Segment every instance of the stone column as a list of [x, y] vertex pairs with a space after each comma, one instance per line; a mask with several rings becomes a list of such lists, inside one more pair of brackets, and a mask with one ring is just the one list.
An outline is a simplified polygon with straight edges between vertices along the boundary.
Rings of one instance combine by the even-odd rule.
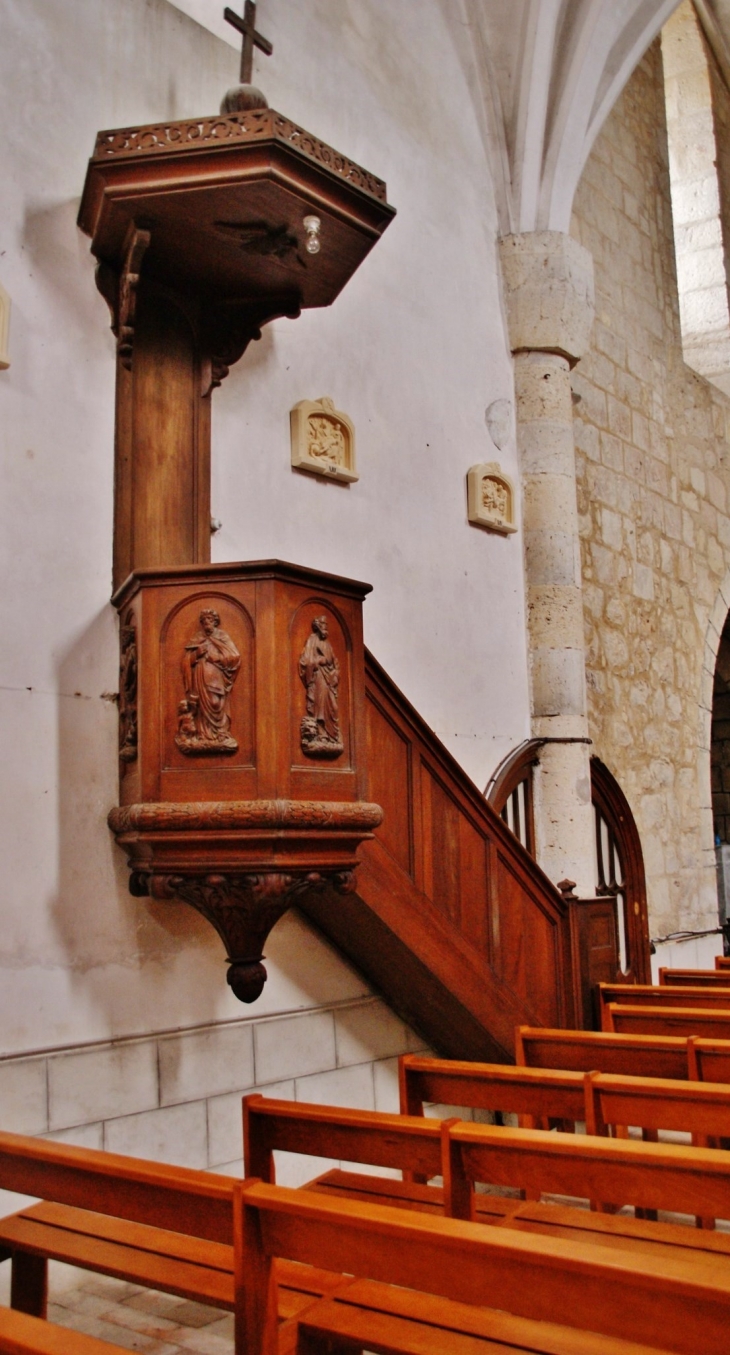
[[578, 527], [570, 370], [587, 348], [594, 313], [592, 257], [565, 232], [544, 231], [504, 237], [500, 245], [510, 343], [514, 355], [518, 452], [521, 465], [531, 699], [532, 736], [544, 740], [534, 784], [536, 851], [539, 863], [555, 883], [567, 877], [576, 883], [579, 898], [595, 895], [594, 832], [590, 782], [580, 546]]

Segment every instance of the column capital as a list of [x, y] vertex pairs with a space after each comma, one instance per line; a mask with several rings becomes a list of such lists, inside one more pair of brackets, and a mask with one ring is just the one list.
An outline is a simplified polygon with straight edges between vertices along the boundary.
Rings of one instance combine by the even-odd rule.
[[499, 243], [511, 352], [538, 351], [560, 354], [573, 366], [587, 349], [595, 310], [592, 254], [566, 233], [559, 231], [536, 231], [502, 237]]

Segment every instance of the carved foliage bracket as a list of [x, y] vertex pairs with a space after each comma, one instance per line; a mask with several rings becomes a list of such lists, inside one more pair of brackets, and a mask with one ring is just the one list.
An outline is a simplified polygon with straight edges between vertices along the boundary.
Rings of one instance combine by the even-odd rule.
[[354, 871], [292, 874], [274, 872], [266, 873], [187, 875], [134, 875], [129, 885], [133, 893], [161, 899], [179, 898], [193, 907], [212, 924], [225, 945], [229, 963], [227, 980], [237, 998], [244, 1003], [252, 1003], [261, 995], [267, 976], [262, 950], [269, 932], [300, 895], [313, 889], [321, 890], [328, 886], [342, 893], [354, 890]]

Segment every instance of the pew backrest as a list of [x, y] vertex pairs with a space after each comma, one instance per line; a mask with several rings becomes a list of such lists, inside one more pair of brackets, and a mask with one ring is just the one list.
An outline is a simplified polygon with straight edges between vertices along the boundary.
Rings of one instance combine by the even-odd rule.
[[647, 1209], [659, 1209], [708, 1217], [730, 1218], [730, 1153], [714, 1149], [681, 1145], [524, 1130], [512, 1130], [462, 1122], [444, 1131], [444, 1184], [446, 1212], [460, 1218], [472, 1218], [476, 1183], [524, 1189], [534, 1197], [546, 1192]]
[[609, 1127], [638, 1127], [649, 1130], [685, 1131], [692, 1134], [694, 1143], [700, 1143], [709, 1137], [730, 1137], [730, 1085], [650, 1078], [640, 1079], [611, 1074], [589, 1073], [585, 1075], [586, 1114], [586, 1132], [591, 1135], [607, 1133]]
[[711, 1039], [730, 1039], [730, 1011], [683, 1007], [679, 1005], [660, 1007], [608, 1003], [604, 1009], [608, 1032], [641, 1035], [657, 1035], [678, 1036], [686, 1038], [694, 1035]]
[[52, 1202], [93, 1210], [98, 1213], [231, 1245], [233, 1240], [232, 1209], [234, 1178], [192, 1169], [167, 1165], [100, 1151], [40, 1140], [26, 1136], [0, 1132], [0, 1188]]
[[730, 1011], [730, 987], [722, 986], [715, 988], [679, 986], [622, 985], [600, 983], [596, 987], [602, 1030], [612, 1029], [607, 1023], [606, 1011], [609, 1005], [625, 1005], [658, 1008], [670, 1007], [701, 1008], [705, 1010]]
[[416, 1173], [427, 1180], [441, 1173], [440, 1120], [279, 1100], [254, 1094], [243, 1099], [244, 1175], [257, 1177], [269, 1183], [274, 1183], [273, 1152], [278, 1150], [337, 1159]]
[[660, 968], [658, 972], [659, 986], [717, 987], [730, 986], [730, 974], [717, 969], [709, 970]]
[[521, 1121], [552, 1118], [582, 1120], [584, 1108], [583, 1078], [580, 1072], [449, 1060], [413, 1055], [402, 1055], [399, 1060], [400, 1114], [415, 1116], [423, 1115], [425, 1103], [517, 1114], [522, 1117]]
[[723, 1040], [715, 1040], [692, 1036], [688, 1040], [688, 1072], [690, 1079], [716, 1083], [730, 1083], [730, 1038]]
[[584, 1072], [595, 1071], [622, 1073], [631, 1076], [655, 1076], [681, 1080], [687, 1077], [687, 1039], [654, 1035], [645, 1036], [545, 1028], [523, 1027], [516, 1029], [516, 1060], [518, 1065], [546, 1069], [557, 1069]]
[[715, 968], [718, 970], [730, 970], [730, 956], [719, 955], [715, 957]]
[[249, 1355], [272, 1355], [276, 1348], [276, 1312], [273, 1259], [281, 1257], [416, 1291], [423, 1296], [432, 1295], [545, 1321], [560, 1320], [576, 1328], [637, 1341], [684, 1355], [726, 1355], [730, 1312], [730, 1275], [697, 1263], [689, 1267], [673, 1259], [613, 1250], [448, 1219], [437, 1220], [380, 1206], [340, 1202], [259, 1182], [246, 1182], [236, 1188], [237, 1349]]

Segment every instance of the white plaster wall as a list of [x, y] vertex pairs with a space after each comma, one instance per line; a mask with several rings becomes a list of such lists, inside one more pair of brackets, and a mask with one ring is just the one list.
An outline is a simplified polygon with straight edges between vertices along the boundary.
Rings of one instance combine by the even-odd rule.
[[[513, 390], [497, 286], [494, 211], [478, 128], [436, 1], [267, 0], [258, 17], [277, 48], [263, 78], [272, 103], [385, 178], [400, 215], [332, 310], [271, 326], [214, 398], [214, 512], [225, 524], [213, 547], [218, 560], [274, 555], [368, 579], [376, 588], [366, 607], [366, 638], [377, 656], [480, 784], [528, 727], [520, 535], [506, 541], [466, 525], [465, 477], [470, 464], [497, 456], [484, 427], [484, 407]], [[0, 876], [0, 1055], [241, 1018], [242, 1009], [225, 986], [222, 946], [212, 930], [189, 909], [130, 899], [125, 866], [104, 822], [116, 795], [116, 709], [103, 695], [117, 688], [116, 624], [108, 603], [111, 567], [114, 363], [106, 308], [95, 289], [88, 243], [74, 223], [96, 129], [212, 111], [238, 71], [235, 52], [165, 0], [4, 0], [0, 58], [0, 278], [13, 299], [9, 370], [0, 373], [0, 450], [4, 471], [0, 518], [5, 643], [0, 658], [2, 872]], [[270, 980], [255, 1013], [263, 1016], [358, 1000], [368, 987], [296, 914], [278, 925], [268, 946]], [[308, 479], [289, 468], [288, 410], [297, 399], [329, 393], [357, 422], [361, 481], [346, 489]], [[506, 450], [502, 465], [514, 475], [514, 452]]]

